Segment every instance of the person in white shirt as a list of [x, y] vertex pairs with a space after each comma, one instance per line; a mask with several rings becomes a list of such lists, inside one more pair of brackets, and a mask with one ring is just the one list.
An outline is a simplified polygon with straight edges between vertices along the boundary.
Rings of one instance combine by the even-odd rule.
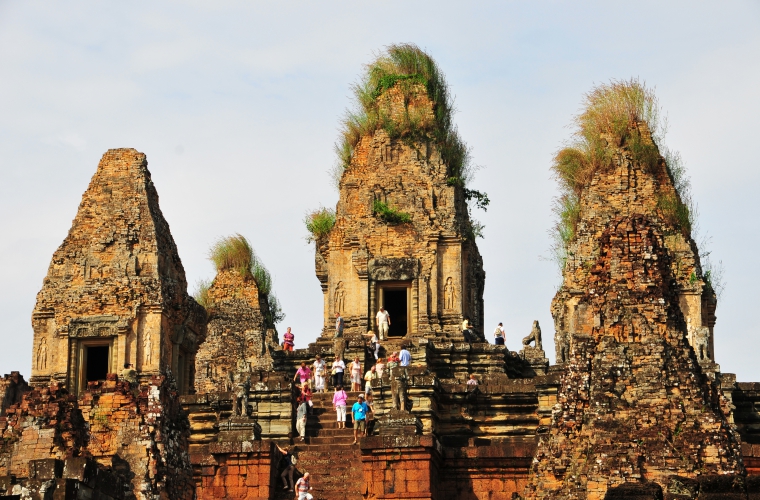
[[318, 354], [314, 363], [313, 362], [314, 384], [314, 388], [315, 392], [325, 392], [325, 380], [326, 364], [324, 360], [322, 360], [320, 355]]
[[495, 345], [505, 345], [505, 331], [502, 323], [500, 322], [496, 328], [494, 332], [495, 341]]
[[389, 327], [391, 323], [389, 313], [381, 306], [376, 316], [376, 321], [380, 335], [380, 340], [385, 341], [388, 333]]
[[342, 386], [343, 382], [344, 370], [346, 369], [346, 365], [340, 356], [336, 356], [334, 361], [332, 364], [332, 374], [333, 378], [332, 382], [334, 387]]

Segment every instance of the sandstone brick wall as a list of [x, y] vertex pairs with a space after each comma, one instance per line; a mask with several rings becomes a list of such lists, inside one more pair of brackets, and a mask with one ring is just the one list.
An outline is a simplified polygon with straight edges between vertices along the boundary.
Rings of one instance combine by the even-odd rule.
[[[678, 196], [662, 157], [653, 170], [641, 165], [627, 148], [610, 143], [613, 166], [596, 172], [580, 196], [580, 215], [575, 238], [568, 248], [562, 286], [552, 302], [552, 312], [555, 322], [556, 359], [558, 363], [563, 362], [569, 352], [571, 340], [576, 333], [587, 334], [580, 329], [584, 312], [578, 302], [579, 298], [587, 290], [590, 268], [599, 256], [599, 239], [613, 219], [645, 213], [663, 232], [663, 243], [670, 257], [671, 277], [675, 282], [676, 302], [680, 307], [687, 324], [688, 337], [704, 368], [714, 373], [720, 369], [714, 363], [713, 334], [716, 302], [715, 293], [704, 284], [697, 246], [691, 236], [669, 224], [659, 200]], [[645, 139], [651, 141], [646, 125], [641, 122], [639, 126]]]
[[276, 465], [272, 451], [273, 446], [271, 441], [226, 443], [212, 446], [212, 452], [215, 459], [213, 464], [205, 464], [201, 466], [197, 477], [196, 490], [197, 498], [201, 500], [210, 499], [227, 499], [270, 500], [280, 485], [275, 479]]
[[35, 460], [52, 458], [60, 460], [71, 457], [90, 457], [122, 478], [136, 498], [150, 498], [157, 494], [172, 499], [187, 499], [193, 497], [193, 485], [188, 450], [189, 424], [178, 403], [178, 395], [171, 382], [157, 375], [149, 383], [136, 386], [112, 377], [106, 381], [93, 383], [77, 398], [56, 384], [46, 387], [38, 387], [24, 395], [22, 402], [11, 406], [4, 417], [0, 417], [3, 445], [0, 449], [0, 475], [12, 475], [18, 478], [34, 478], [29, 466]]
[[30, 390], [29, 386], [22, 375], [17, 371], [12, 371], [11, 374], [5, 374], [1, 380], [0, 378], [0, 394], [2, 398], [0, 405], [0, 416], [4, 415], [7, 408], [13, 404], [20, 403], [24, 393]]

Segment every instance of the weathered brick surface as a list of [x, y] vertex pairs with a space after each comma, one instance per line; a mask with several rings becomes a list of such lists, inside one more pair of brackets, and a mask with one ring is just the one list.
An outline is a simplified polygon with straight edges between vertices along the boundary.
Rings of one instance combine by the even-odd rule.
[[[580, 215], [575, 238], [569, 245], [562, 286], [552, 302], [552, 313], [555, 323], [556, 360], [559, 364], [566, 360], [574, 334], [589, 335], [586, 306], [577, 301], [588, 290], [590, 270], [599, 256], [601, 236], [615, 218], [644, 214], [662, 231], [663, 243], [669, 257], [669, 276], [673, 281], [674, 303], [680, 307], [686, 323], [687, 336], [705, 370], [715, 372], [720, 370], [714, 363], [713, 334], [716, 302], [715, 293], [705, 285], [696, 244], [684, 231], [674, 228], [662, 208], [661, 200], [677, 196], [663, 158], [651, 169], [637, 162], [627, 147], [610, 144], [613, 166], [596, 172], [580, 196]], [[643, 122], [639, 127], [644, 138], [650, 135]]]
[[30, 390], [29, 384], [25, 381], [23, 376], [17, 371], [12, 371], [11, 374], [6, 374], [0, 381], [0, 397], [2, 397], [0, 405], [0, 416], [4, 415], [7, 408], [13, 404], [20, 403], [24, 393]]
[[135, 386], [112, 377], [106, 381], [92, 383], [77, 399], [56, 384], [36, 389], [24, 395], [21, 403], [9, 407], [4, 422], [0, 422], [4, 446], [0, 453], [0, 475], [11, 474], [19, 478], [34, 478], [37, 474], [29, 467], [36, 460], [51, 458], [59, 460], [72, 457], [93, 458], [101, 467], [110, 469], [129, 485], [128, 489], [138, 498], [149, 498], [157, 494], [174, 499], [193, 498], [193, 484], [188, 451], [189, 426], [186, 415], [180, 410], [176, 389], [164, 377], [156, 376], [147, 384]]
[[237, 443], [237, 446], [230, 446], [214, 450], [213, 458], [198, 467], [196, 475], [196, 494], [198, 499], [228, 499], [267, 500], [271, 499], [275, 489], [275, 485], [273, 476], [276, 465], [272, 463], [272, 443], [268, 441]]

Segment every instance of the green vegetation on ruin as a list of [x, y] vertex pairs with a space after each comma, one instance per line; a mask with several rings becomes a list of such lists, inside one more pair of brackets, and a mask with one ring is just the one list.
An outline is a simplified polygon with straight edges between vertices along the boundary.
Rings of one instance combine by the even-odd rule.
[[[268, 270], [256, 255], [255, 251], [246, 238], [239, 234], [222, 238], [213, 244], [209, 252], [209, 258], [214, 264], [217, 272], [232, 270], [237, 272], [244, 278], [253, 278], [260, 294], [267, 304], [267, 322], [271, 326], [284, 320], [285, 316], [277, 298], [272, 289], [273, 280]], [[204, 281], [199, 281], [194, 296], [197, 302], [208, 309], [213, 305], [208, 293], [211, 283]]]
[[[340, 138], [335, 147], [339, 162], [332, 174], [337, 185], [345, 169], [349, 168], [355, 149], [361, 138], [382, 129], [393, 139], [401, 139], [412, 145], [417, 141], [431, 142], [436, 145], [447, 168], [447, 184], [462, 186], [469, 207], [472, 202], [479, 208], [486, 210], [489, 202], [488, 195], [466, 187], [477, 168], [472, 164], [469, 148], [461, 138], [453, 121], [453, 100], [444, 76], [431, 56], [413, 44], [392, 44], [369, 65], [359, 82], [353, 86], [355, 107], [347, 111], [343, 120]], [[400, 116], [391, 117], [388, 90], [395, 87], [400, 90], [404, 98], [404, 113]], [[410, 101], [423, 90], [432, 103], [433, 109], [432, 119], [423, 109], [409, 108]], [[473, 219], [469, 228], [465, 228], [465, 233], [476, 233], [482, 237], [483, 226]]]
[[402, 224], [411, 222], [411, 216], [409, 213], [400, 211], [396, 208], [391, 206], [380, 200], [375, 200], [373, 204], [373, 213], [386, 223], [393, 224]]
[[560, 268], [564, 268], [568, 246], [575, 238], [577, 225], [580, 215], [580, 197], [596, 172], [612, 168], [616, 146], [621, 145], [629, 152], [633, 160], [650, 172], [654, 172], [662, 157], [676, 191], [676, 195], [662, 195], [658, 200], [658, 207], [669, 225], [687, 236], [691, 234], [695, 223], [696, 209], [691, 196], [691, 187], [679, 154], [671, 151], [664, 145], [665, 125], [661, 117], [659, 103], [653, 91], [636, 78], [599, 85], [584, 96], [584, 111], [574, 118], [575, 131], [569, 144], [557, 153], [553, 162], [552, 169], [560, 183], [560, 196], [556, 199], [553, 209], [556, 219], [553, 250]]
[[[383, 128], [391, 138], [406, 138], [431, 139], [440, 149], [442, 157], [449, 170], [448, 176], [469, 180], [470, 170], [470, 155], [467, 146], [460, 137], [452, 119], [454, 111], [448, 85], [434, 60], [414, 44], [395, 44], [387, 47], [386, 51], [369, 64], [360, 82], [353, 87], [356, 104], [355, 108], [347, 112], [343, 122], [341, 137], [336, 147], [341, 169], [348, 168], [355, 148], [361, 138]], [[397, 85], [405, 99], [405, 112], [401, 118], [388, 117], [384, 93]], [[408, 102], [420, 88], [424, 88], [433, 105], [433, 120], [426, 117], [422, 110], [409, 112]]]
[[199, 304], [207, 310], [213, 307], [213, 301], [209, 294], [209, 289], [211, 285], [211, 281], [202, 279], [198, 281], [196, 285], [196, 289], [193, 296], [197, 303]]
[[309, 234], [307, 240], [308, 242], [317, 241], [327, 236], [335, 224], [336, 220], [335, 210], [323, 207], [320, 208], [307, 213], [304, 219], [304, 223]]

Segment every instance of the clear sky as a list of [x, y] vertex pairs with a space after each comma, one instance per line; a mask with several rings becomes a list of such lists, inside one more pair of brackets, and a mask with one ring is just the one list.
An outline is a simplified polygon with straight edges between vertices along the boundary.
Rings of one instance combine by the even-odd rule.
[[322, 323], [322, 297], [302, 219], [308, 209], [337, 203], [337, 194], [327, 172], [335, 162], [333, 148], [341, 116], [350, 103], [351, 87], [374, 54], [390, 43], [413, 42], [430, 52], [447, 76], [458, 110], [455, 120], [478, 165], [482, 165], [472, 186], [488, 193], [492, 201], [487, 213], [477, 215], [487, 228], [480, 246], [487, 274], [485, 297], [486, 333], [502, 320], [508, 332], [507, 345], [516, 350], [535, 318], [541, 322], [548, 354], [554, 359], [550, 302], [560, 281], [554, 264], [540, 257], [549, 255], [552, 199], [558, 194], [549, 169], [553, 154], [569, 136], [568, 124], [593, 84], [637, 76], [655, 89], [669, 120], [668, 146], [681, 152], [692, 180], [703, 235], [709, 236], [713, 261], [723, 261], [727, 286], [717, 309], [716, 356], [724, 372], [735, 372], [742, 381], [760, 381], [760, 323], [756, 322], [760, 261], [754, 251], [760, 247], [760, 172], [756, 150], [760, 109], [760, 5], [757, 1], [690, 2], [459, 2], [431, 1], [399, 2], [0, 2], [0, 224], [0, 375], [16, 368], [28, 377], [31, 364], [31, 312], [52, 254], [66, 235], [81, 198], [102, 154], [109, 148], [132, 147], [145, 153], [190, 284], [214, 275], [206, 252], [215, 238], [239, 232], [248, 238], [274, 277], [274, 288], [288, 317], [279, 327], [292, 326], [298, 348], [317, 337]]

